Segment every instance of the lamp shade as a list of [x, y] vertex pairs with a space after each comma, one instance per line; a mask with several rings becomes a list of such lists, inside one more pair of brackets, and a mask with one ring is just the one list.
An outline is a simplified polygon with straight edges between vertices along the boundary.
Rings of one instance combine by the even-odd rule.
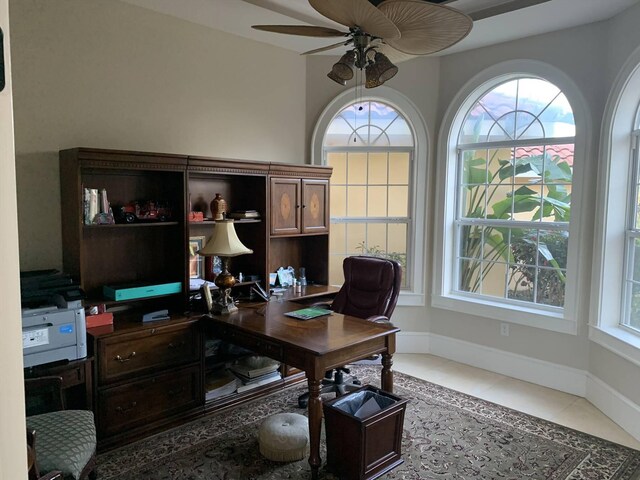
[[398, 67], [393, 64], [385, 55], [379, 52], [375, 52], [374, 62], [368, 65], [365, 70], [366, 76], [365, 88], [374, 88], [381, 85], [394, 76], [395, 76], [398, 71]]
[[208, 256], [233, 257], [254, 252], [241, 243], [236, 233], [233, 220], [224, 220], [216, 222], [211, 238], [204, 248], [197, 252], [201, 255]]

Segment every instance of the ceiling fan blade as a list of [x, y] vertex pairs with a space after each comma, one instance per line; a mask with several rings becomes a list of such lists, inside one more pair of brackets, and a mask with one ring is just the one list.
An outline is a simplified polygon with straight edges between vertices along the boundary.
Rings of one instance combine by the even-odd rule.
[[399, 39], [384, 39], [390, 46], [404, 53], [415, 55], [425, 55], [437, 52], [453, 45], [466, 37], [471, 30], [473, 23], [470, 17], [460, 11], [444, 6], [428, 3], [421, 0], [385, 0], [378, 7], [388, 18], [396, 24], [402, 35]]
[[393, 63], [397, 65], [398, 64], [416, 57], [415, 55], [412, 55], [401, 52], [387, 44], [382, 44], [376, 46], [376, 50], [382, 53]]
[[343, 42], [341, 42], [323, 47], [304, 52], [300, 55], [308, 55], [318, 53], [320, 52], [329, 50], [346, 45], [352, 42], [351, 38], [350, 40]]
[[289, 25], [253, 25], [252, 28], [258, 30], [276, 33], [295, 35], [313, 37], [335, 37], [348, 35], [348, 32], [342, 32], [335, 29], [323, 27], [315, 26]]
[[396, 39], [400, 37], [400, 33], [398, 29], [391, 20], [386, 17], [384, 13], [366, 0], [309, 0], [310, 5], [317, 11], [324, 16], [336, 22], [351, 28], [356, 26], [368, 34], [385, 39]]

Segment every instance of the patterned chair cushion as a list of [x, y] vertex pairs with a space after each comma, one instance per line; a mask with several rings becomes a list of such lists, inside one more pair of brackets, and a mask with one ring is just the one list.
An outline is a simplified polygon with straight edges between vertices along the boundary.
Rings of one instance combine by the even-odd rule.
[[93, 412], [85, 410], [62, 410], [39, 415], [28, 416], [26, 420], [27, 427], [36, 431], [36, 446], [37, 463], [41, 473], [56, 470], [62, 471], [66, 476], [70, 475], [77, 480], [83, 469], [90, 460], [96, 449], [96, 433]]

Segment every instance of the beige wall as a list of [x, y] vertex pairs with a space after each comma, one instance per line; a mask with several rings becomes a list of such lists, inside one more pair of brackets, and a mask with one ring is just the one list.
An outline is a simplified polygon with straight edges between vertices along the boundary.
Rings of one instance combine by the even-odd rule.
[[13, 0], [9, 3], [13, 33], [15, 120], [21, 266], [23, 270], [61, 267], [60, 199], [57, 154], [60, 149], [80, 146], [165, 152], [282, 162], [304, 162], [305, 86], [305, 59], [298, 54], [217, 31], [114, 0]]
[[17, 222], [13, 117], [12, 112], [10, 42], [8, 8], [8, 0], [0, 0], [0, 26], [4, 35], [4, 64], [7, 83], [0, 95], [0, 222], [3, 231], [0, 237], [0, 252], [2, 252], [2, 267], [0, 275], [0, 310], [2, 314], [2, 333], [0, 337], [0, 480], [17, 480], [26, 478], [26, 460], [24, 403], [22, 363], [18, 245], [18, 227]]

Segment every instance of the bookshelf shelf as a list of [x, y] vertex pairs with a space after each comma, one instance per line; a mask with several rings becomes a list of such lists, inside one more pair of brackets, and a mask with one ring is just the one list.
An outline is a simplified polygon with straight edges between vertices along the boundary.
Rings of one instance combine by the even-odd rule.
[[109, 224], [87, 225], [83, 225], [83, 228], [91, 230], [127, 228], [136, 228], [159, 227], [163, 227], [176, 226], [181, 224], [178, 222], [171, 221], [169, 222], [145, 222], [126, 224]]

